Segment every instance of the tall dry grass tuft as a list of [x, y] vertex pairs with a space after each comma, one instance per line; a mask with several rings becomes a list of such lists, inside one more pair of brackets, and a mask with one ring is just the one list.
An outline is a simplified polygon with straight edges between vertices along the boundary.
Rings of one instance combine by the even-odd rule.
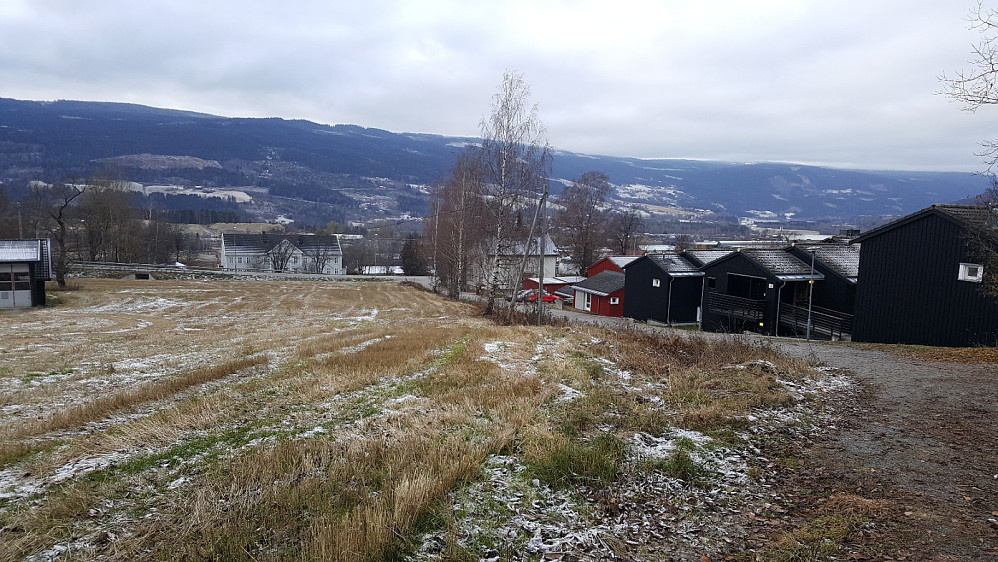
[[151, 547], [155, 556], [223, 559], [268, 556], [269, 548], [285, 557], [332, 560], [378, 560], [409, 549], [408, 537], [423, 518], [456, 485], [474, 477], [488, 454], [506, 445], [501, 438], [472, 443], [453, 433], [442, 438], [432, 433], [403, 432], [385, 439], [362, 437], [339, 443], [315, 439], [288, 442], [235, 459], [218, 467], [198, 486], [189, 502], [177, 507], [167, 518], [150, 524], [127, 548], [135, 554]]
[[766, 559], [781, 562], [795, 562], [803, 560], [820, 560], [833, 559], [840, 551], [840, 546], [843, 542], [861, 540], [857, 535], [862, 535], [863, 529], [881, 525], [885, 522], [896, 521], [901, 514], [901, 508], [895, 501], [867, 499], [853, 494], [840, 493], [829, 498], [816, 513], [799, 527], [781, 536], [759, 554]]
[[709, 339], [687, 334], [658, 334], [632, 330], [620, 332], [599, 332], [593, 335], [603, 343], [594, 347], [593, 352], [609, 357], [620, 366], [641, 379], [666, 387], [660, 396], [676, 411], [673, 420], [679, 426], [704, 431], [740, 423], [745, 414], [756, 408], [779, 406], [788, 403], [793, 399], [777, 379], [798, 380], [812, 372], [810, 365], [803, 361], [783, 356], [770, 346], [736, 336]]
[[57, 413], [43, 420], [23, 423], [5, 429], [2, 434], [6, 439], [18, 439], [51, 431], [76, 427], [104, 418], [114, 412], [139, 404], [168, 398], [183, 390], [228, 376], [257, 365], [265, 364], [268, 360], [264, 354], [232, 360], [219, 364], [200, 368], [186, 375], [148, 384], [89, 402]]

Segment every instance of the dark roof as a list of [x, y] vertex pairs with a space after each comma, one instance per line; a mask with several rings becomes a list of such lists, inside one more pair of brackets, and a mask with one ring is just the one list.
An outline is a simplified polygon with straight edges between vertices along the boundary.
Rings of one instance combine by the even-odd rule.
[[690, 250], [683, 253], [683, 256], [690, 260], [695, 265], [699, 267], [705, 266], [729, 255], [735, 251], [733, 250]]
[[233, 251], [266, 252], [271, 250], [285, 240], [300, 250], [323, 247], [330, 248], [333, 252], [340, 251], [338, 237], [334, 235], [295, 235], [273, 234], [223, 234], [223, 242], [226, 248]]
[[[705, 275], [698, 268], [698, 267], [680, 255], [671, 253], [667, 254], [648, 254], [641, 259], [646, 259], [657, 265], [663, 272], [672, 277], [699, 277]], [[629, 263], [625, 268], [630, 266], [637, 261]]]
[[829, 269], [850, 282], [855, 284], [858, 279], [860, 252], [860, 245], [832, 244], [811, 244], [809, 245], [796, 245], [798, 249], [808, 253], [814, 252], [815, 259]]
[[779, 280], [783, 281], [816, 280], [824, 279], [824, 275], [816, 271], [812, 272], [810, 264], [805, 263], [793, 255], [781, 249], [748, 249], [739, 251], [739, 253], [754, 262]]
[[906, 225], [930, 215], [935, 215], [963, 227], [978, 224], [982, 224], [995, 217], [995, 211], [985, 207], [958, 205], [934, 205], [873, 229], [851, 240], [850, 243], [859, 243], [899, 227]]
[[573, 285], [573, 289], [599, 296], [607, 296], [613, 293], [624, 289], [625, 275], [619, 272], [606, 270], [580, 283]]

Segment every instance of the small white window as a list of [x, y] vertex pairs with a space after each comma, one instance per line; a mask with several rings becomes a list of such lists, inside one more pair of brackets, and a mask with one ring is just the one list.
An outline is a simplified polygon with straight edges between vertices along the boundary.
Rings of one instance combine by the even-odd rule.
[[619, 303], [619, 297], [611, 297], [610, 300], [610, 305], [618, 305]]
[[982, 281], [983, 273], [983, 268], [981, 264], [961, 263], [959, 270], [959, 275], [958, 279], [962, 281], [967, 281], [980, 283]]
[[661, 280], [657, 278], [653, 278], [652, 281], [652, 286], [655, 287], [660, 287], [661, 285]]

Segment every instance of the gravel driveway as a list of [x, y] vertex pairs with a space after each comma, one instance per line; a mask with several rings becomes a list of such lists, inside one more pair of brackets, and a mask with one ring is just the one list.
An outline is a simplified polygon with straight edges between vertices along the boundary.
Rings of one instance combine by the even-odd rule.
[[[850, 344], [818, 342], [756, 336], [787, 353], [827, 367], [847, 371], [861, 389], [848, 400], [834, 405], [842, 420], [817, 442], [797, 444], [801, 465], [783, 472], [787, 514], [800, 514], [795, 521], [787, 521], [785, 530], [802, 523], [822, 499], [837, 494], [853, 494], [863, 498], [888, 500], [898, 506], [897, 515], [868, 538], [868, 543], [852, 545], [847, 560], [899, 559], [939, 561], [998, 560], [998, 365], [924, 361]], [[630, 324], [628, 320], [600, 318], [569, 311], [552, 311], [553, 316], [610, 327]], [[898, 557], [870, 554], [889, 550]], [[659, 329], [638, 323], [640, 329]]]
[[822, 493], [847, 492], [867, 497], [895, 500], [905, 509], [897, 529], [910, 543], [910, 560], [998, 560], [998, 373], [997, 365], [930, 362], [908, 359], [889, 352], [860, 349], [855, 346], [779, 340], [776, 345], [790, 355], [817, 360], [821, 364], [849, 371], [864, 390], [856, 403], [843, 405], [844, 423], [811, 448], [805, 478]]

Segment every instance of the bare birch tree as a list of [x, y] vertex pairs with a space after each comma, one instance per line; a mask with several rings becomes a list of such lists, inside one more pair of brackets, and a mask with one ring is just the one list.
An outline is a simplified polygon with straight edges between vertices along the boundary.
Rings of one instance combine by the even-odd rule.
[[432, 218], [426, 223], [425, 233], [432, 246], [435, 272], [440, 282], [446, 289], [449, 296], [455, 298], [468, 283], [470, 264], [485, 234], [492, 229], [483, 221], [483, 185], [482, 164], [477, 147], [465, 150], [459, 157], [447, 181], [437, 187], [434, 197]]
[[537, 105], [529, 105], [530, 89], [519, 72], [506, 71], [498, 91], [493, 97], [491, 114], [481, 122], [482, 142], [481, 157], [487, 206], [493, 228], [489, 252], [491, 261], [487, 287], [488, 297], [485, 314], [493, 314], [502, 276], [500, 256], [514, 248], [516, 243], [510, 239], [509, 224], [524, 194], [536, 194], [545, 181], [551, 153], [545, 137], [545, 129], [539, 117]]

